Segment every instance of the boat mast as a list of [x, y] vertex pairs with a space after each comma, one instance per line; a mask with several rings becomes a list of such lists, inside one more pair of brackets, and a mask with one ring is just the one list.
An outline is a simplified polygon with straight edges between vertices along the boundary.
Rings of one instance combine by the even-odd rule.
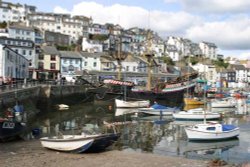
[[204, 85], [203, 92], [204, 90], [203, 94], [204, 104], [203, 110], [204, 108], [204, 124], [206, 124], [206, 108], [207, 104], [206, 106], [207, 102], [206, 97], [206, 93], [205, 89], [207, 85], [206, 80], [206, 74], [205, 70], [206, 72], [204, 60], [203, 62], [203, 66], [204, 70], [203, 68], [204, 76], [204, 82], [205, 80]]
[[152, 74], [151, 72], [152, 68], [152, 61], [153, 61], [152, 57], [155, 56], [151, 53], [151, 49], [152, 41], [151, 43], [152, 38], [152, 34], [150, 33], [153, 33], [149, 30], [148, 29], [147, 36], [147, 44], [145, 57], [147, 58], [148, 69], [147, 73], [148, 71], [147, 84], [147, 90], [149, 91], [151, 90]]

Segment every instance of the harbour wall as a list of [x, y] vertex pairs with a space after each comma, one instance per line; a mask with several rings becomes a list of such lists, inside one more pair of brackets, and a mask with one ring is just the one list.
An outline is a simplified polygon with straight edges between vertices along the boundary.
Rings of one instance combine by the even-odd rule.
[[39, 103], [46, 104], [50, 103], [50, 104], [57, 101], [60, 102], [60, 99], [69, 97], [71, 96], [80, 95], [81, 98], [86, 100], [90, 99], [90, 95], [86, 93], [89, 88], [88, 86], [84, 85], [37, 85], [35, 86], [29, 86], [21, 88], [7, 88], [9, 89], [1, 92], [0, 93], [0, 116], [4, 117], [4, 112], [8, 108], [13, 108], [17, 101], [24, 105], [25, 112], [26, 112], [28, 116], [30, 116], [34, 115], [39, 112], [40, 112], [39, 108], [37, 104]]

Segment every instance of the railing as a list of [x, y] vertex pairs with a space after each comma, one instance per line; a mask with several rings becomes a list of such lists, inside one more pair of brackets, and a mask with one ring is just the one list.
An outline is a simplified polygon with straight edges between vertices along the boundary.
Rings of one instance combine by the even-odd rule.
[[0, 84], [0, 94], [5, 92], [14, 91], [20, 90], [28, 88], [36, 87], [44, 85], [63, 86], [61, 85], [75, 85], [75, 83], [71, 82], [61, 82], [53, 80], [49, 80], [45, 81], [26, 81], [28, 82], [21, 81], [17, 81], [12, 83], [4, 84]]

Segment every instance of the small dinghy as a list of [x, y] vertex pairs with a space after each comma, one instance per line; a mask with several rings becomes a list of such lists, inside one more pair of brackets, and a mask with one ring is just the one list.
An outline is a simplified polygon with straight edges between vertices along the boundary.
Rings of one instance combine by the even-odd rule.
[[40, 139], [42, 146], [49, 149], [60, 151], [77, 153], [90, 152], [95, 152], [102, 151], [106, 148], [114, 143], [118, 139], [120, 135], [118, 134], [111, 133], [109, 134], [87, 135], [84, 134], [80, 135], [63, 135], [59, 137], [58, 136], [50, 137], [45, 137]]

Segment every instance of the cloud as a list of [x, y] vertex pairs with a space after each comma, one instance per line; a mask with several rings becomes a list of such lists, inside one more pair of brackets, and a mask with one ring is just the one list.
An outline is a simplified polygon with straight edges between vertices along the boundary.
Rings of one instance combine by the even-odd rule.
[[250, 7], [250, 1], [248, 0], [165, 0], [166, 3], [180, 3], [184, 10], [187, 11], [195, 12], [208, 13], [226, 13], [224, 12], [233, 13], [237, 13], [248, 12]]
[[[189, 14], [185, 12], [175, 12], [177, 13], [154, 10], [155, 11], [149, 11], [141, 7], [121, 5], [119, 4], [114, 4], [110, 6], [105, 6], [101, 4], [94, 2], [81, 2], [81, 3], [74, 5], [70, 13], [74, 15], [84, 15], [88, 17], [92, 17], [95, 22], [103, 24], [110, 23], [119, 24], [125, 28], [129, 28], [137, 26], [143, 28], [149, 28], [165, 36], [168, 35], [184, 35], [186, 32], [182, 30], [188, 29], [201, 21], [200, 17]], [[69, 11], [60, 7], [56, 7], [53, 12], [57, 12], [62, 13], [62, 12], [69, 13]]]
[[[164, 37], [172, 35], [173, 36], [179, 36], [187, 38], [197, 43], [202, 41], [213, 42], [221, 49], [226, 50], [248, 50], [250, 41], [250, 17], [246, 14], [239, 14], [227, 16], [215, 17], [204, 17], [181, 11], [177, 12], [171, 12], [156, 10], [149, 11], [141, 7], [116, 4], [108, 6], [94, 2], [84, 2], [74, 5], [72, 9], [70, 10], [65, 9], [58, 6], [54, 9], [54, 12], [65, 13], [70, 13], [74, 15], [83, 15], [88, 17], [92, 17], [94, 22], [102, 24], [108, 23], [119, 24], [125, 28], [137, 27], [144, 28], [149, 28], [157, 32]], [[206, 2], [210, 5], [213, 4], [224, 3], [224, 0], [211, 0]], [[199, 4], [196, 0], [198, 6], [204, 7], [204, 0], [200, 0]], [[195, 0], [186, 0], [186, 5], [190, 5]], [[168, 0], [169, 2], [178, 1], [184, 2], [184, 0]], [[243, 0], [239, 0], [239, 3], [243, 3]]]
[[54, 12], [57, 13], [62, 13], [62, 14], [66, 13], [70, 13], [70, 11], [68, 11], [68, 10], [63, 8], [59, 6], [57, 6], [54, 8]]
[[219, 22], [205, 22], [201, 25], [195, 26], [188, 29], [187, 32], [186, 37], [195, 41], [203, 41], [212, 42], [214, 43], [222, 49], [232, 50], [236, 49], [245, 50], [249, 49], [250, 37], [249, 39], [250, 33], [250, 19], [247, 17], [241, 17], [237, 19], [234, 17], [227, 20]]

